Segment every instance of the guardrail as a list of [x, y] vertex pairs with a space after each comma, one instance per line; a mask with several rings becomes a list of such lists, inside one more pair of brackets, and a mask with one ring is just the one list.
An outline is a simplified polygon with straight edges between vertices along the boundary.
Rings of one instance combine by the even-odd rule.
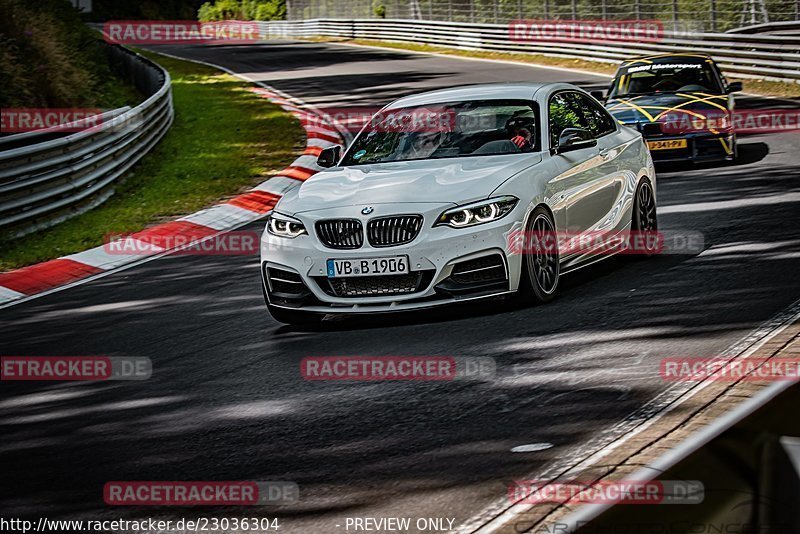
[[765, 23], [736, 28], [727, 31], [731, 33], [751, 34], [755, 33], [777, 35], [800, 35], [800, 20], [793, 21], [789, 21]]
[[118, 74], [127, 79], [148, 98], [136, 107], [113, 110], [102, 115], [95, 126], [65, 136], [47, 130], [14, 135], [0, 139], [0, 231], [4, 235], [18, 236], [56, 224], [100, 204], [113, 194], [115, 185], [125, 172], [154, 146], [168, 130], [174, 117], [170, 77], [167, 71], [147, 58], [119, 46], [110, 46], [108, 51], [112, 67]]
[[696, 434], [634, 473], [625, 475], [625, 482], [653, 480], [687, 480], [700, 479], [704, 485], [705, 498], [701, 504], [675, 506], [660, 504], [628, 506], [617, 503], [589, 504], [578, 508], [559, 522], [560, 532], [624, 532], [707, 532], [784, 534], [800, 532], [800, 513], [796, 510], [800, 498], [800, 424], [797, 419], [785, 415], [800, 403], [800, 386], [786, 380], [771, 385], [714, 421]]
[[617, 63], [630, 57], [663, 53], [686, 52], [710, 54], [726, 73], [738, 77], [800, 82], [800, 36], [726, 33], [696, 33], [664, 31], [663, 37], [656, 42], [617, 41], [600, 43], [531, 41], [517, 42], [511, 39], [509, 24], [479, 24], [395, 19], [391, 20], [361, 19], [344, 20], [336, 19], [317, 19], [301, 21], [269, 22], [260, 23], [263, 38], [310, 38], [319, 36], [340, 37], [350, 39], [367, 39], [435, 45], [451, 48], [519, 53], [530, 53], [611, 63]]

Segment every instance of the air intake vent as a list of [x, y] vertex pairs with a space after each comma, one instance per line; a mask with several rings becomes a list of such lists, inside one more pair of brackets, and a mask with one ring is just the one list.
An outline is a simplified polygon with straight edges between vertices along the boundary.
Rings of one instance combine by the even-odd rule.
[[370, 245], [374, 247], [388, 247], [406, 244], [414, 240], [420, 232], [423, 222], [423, 217], [420, 215], [401, 215], [397, 216], [382, 217], [370, 220], [367, 226], [367, 234]]
[[488, 282], [504, 281], [506, 278], [505, 265], [499, 255], [492, 255], [471, 260], [460, 262], [454, 266], [450, 278], [457, 283], [462, 284], [474, 284]]
[[431, 282], [436, 271], [431, 269], [413, 272], [401, 275], [373, 276], [328, 279], [324, 277], [318, 277], [314, 278], [324, 292], [334, 297], [362, 297], [400, 295], [414, 293], [424, 290]]
[[335, 220], [329, 220], [317, 221], [316, 226], [317, 236], [324, 245], [329, 248], [340, 249], [355, 249], [360, 248], [363, 244], [363, 228], [361, 222], [356, 219], [339, 219]]

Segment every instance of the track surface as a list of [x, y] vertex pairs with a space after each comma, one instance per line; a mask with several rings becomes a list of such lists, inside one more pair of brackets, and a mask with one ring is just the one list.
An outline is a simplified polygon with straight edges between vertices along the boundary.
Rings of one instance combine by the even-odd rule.
[[[3, 477], [0, 504], [4, 516], [104, 518], [278, 515], [284, 532], [340, 532], [346, 517], [450, 517], [459, 525], [505, 495], [508, 481], [534, 474], [617, 423], [665, 388], [657, 369], [663, 356], [714, 356], [800, 296], [800, 237], [795, 227], [800, 215], [800, 142], [796, 133], [741, 139], [742, 164], [663, 170], [659, 175], [660, 224], [663, 230], [695, 230], [705, 233], [705, 251], [696, 256], [664, 256], [643, 262], [605, 261], [565, 278], [561, 297], [548, 306], [508, 311], [501, 302], [414, 314], [339, 320], [313, 331], [282, 327], [271, 320], [262, 304], [257, 257], [170, 256], [0, 311], [0, 353], [10, 355], [75, 355], [148, 356], [154, 363], [154, 376], [147, 382], [86, 383], [3, 383], [0, 401], [0, 461]], [[245, 47], [165, 47], [167, 52], [220, 64], [315, 104], [379, 104], [419, 90], [477, 82], [516, 81], [570, 81], [586, 87], [604, 87], [606, 78], [564, 71], [314, 43], [272, 43]], [[102, 503], [102, 486], [109, 480], [294, 480], [301, 486], [302, 502], [283, 509], [111, 509]], [[300, 358], [311, 355], [423, 355], [492, 356], [498, 364], [498, 378], [481, 382], [419, 383], [323, 383], [302, 381], [299, 371]], [[512, 446], [545, 442], [555, 446], [539, 452], [515, 455]], [[776, 107], [777, 102], [744, 98], [745, 106]]]

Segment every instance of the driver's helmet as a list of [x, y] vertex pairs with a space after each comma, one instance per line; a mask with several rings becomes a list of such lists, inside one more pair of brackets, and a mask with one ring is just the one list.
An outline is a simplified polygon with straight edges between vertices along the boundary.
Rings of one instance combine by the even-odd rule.
[[532, 111], [522, 111], [516, 113], [506, 121], [505, 128], [510, 136], [514, 136], [518, 134], [521, 129], [527, 129], [533, 137], [535, 134], [535, 119]]

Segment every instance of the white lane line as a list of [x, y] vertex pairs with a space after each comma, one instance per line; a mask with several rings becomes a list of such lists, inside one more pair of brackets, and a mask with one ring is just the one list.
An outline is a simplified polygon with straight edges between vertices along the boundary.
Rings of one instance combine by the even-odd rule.
[[63, 259], [69, 259], [93, 267], [105, 270], [113, 269], [147, 255], [158, 253], [164, 251], [161, 247], [127, 236], [125, 236], [116, 246], [109, 243], [83, 251], [63, 257]]
[[[554, 66], [511, 60], [471, 57], [454, 55], [439, 52], [419, 51], [415, 50], [371, 45], [334, 42], [327, 42], [324, 44], [331, 44], [339, 46], [345, 46], [386, 51], [394, 51], [409, 54], [418, 54], [453, 59], [457, 59], [471, 61], [476, 61], [514, 65], [538, 69], [554, 70], [566, 72], [586, 74], [611, 79], [613, 75], [572, 68]], [[618, 64], [615, 62], [596, 61], [595, 63], [613, 65]], [[537, 54], [548, 57], [556, 57], [562, 59], [566, 59], [561, 56], [557, 56], [545, 54]], [[586, 58], [575, 58], [587, 61], [592, 61]]]
[[[676, 382], [618, 423], [612, 427], [603, 431], [596, 437], [572, 450], [559, 455], [559, 460], [545, 467], [543, 471], [519, 478], [535, 480], [551, 480], [573, 471], [579, 471], [597, 463], [630, 440], [655, 424], [670, 412], [691, 398], [710, 384], [713, 380], [707, 380], [698, 383], [684, 382]], [[724, 350], [721, 354], [734, 358], [746, 358], [755, 352], [772, 338], [779, 334], [800, 317], [800, 301], [797, 301]], [[506, 497], [496, 501], [480, 513], [463, 523], [455, 532], [488, 534], [496, 531], [530, 509], [530, 505], [509, 504]]]
[[10, 289], [0, 285], [0, 305], [5, 301], [13, 300], [23, 298], [24, 294]]
[[295, 178], [278, 175], [255, 187], [254, 190], [264, 191], [270, 193], [282, 196], [290, 190], [300, 186], [303, 182]]
[[[304, 110], [309, 110], [321, 116], [325, 114], [318, 108], [297, 97], [288, 94], [264, 82], [252, 78], [244, 74], [238, 73], [224, 66], [201, 60], [183, 57], [156, 50], [151, 50], [155, 53], [178, 60], [191, 62], [207, 66], [218, 69], [230, 75], [238, 78], [242, 80], [259, 86], [294, 104], [298, 107]], [[334, 123], [333, 125], [347, 144], [351, 139], [351, 134], [341, 125]]]
[[189, 222], [217, 230], [225, 230], [230, 227], [237, 224], [249, 222], [258, 219], [260, 215], [258, 212], [249, 210], [230, 204], [218, 204], [183, 217], [176, 220]]
[[772, 205], [792, 203], [800, 201], [800, 193], [784, 193], [767, 196], [762, 196], [751, 198], [744, 198], [733, 200], [723, 200], [704, 202], [677, 204], [663, 206], [658, 208], [658, 214], [693, 213], [705, 213], [711, 210], [738, 209], [746, 207]]

